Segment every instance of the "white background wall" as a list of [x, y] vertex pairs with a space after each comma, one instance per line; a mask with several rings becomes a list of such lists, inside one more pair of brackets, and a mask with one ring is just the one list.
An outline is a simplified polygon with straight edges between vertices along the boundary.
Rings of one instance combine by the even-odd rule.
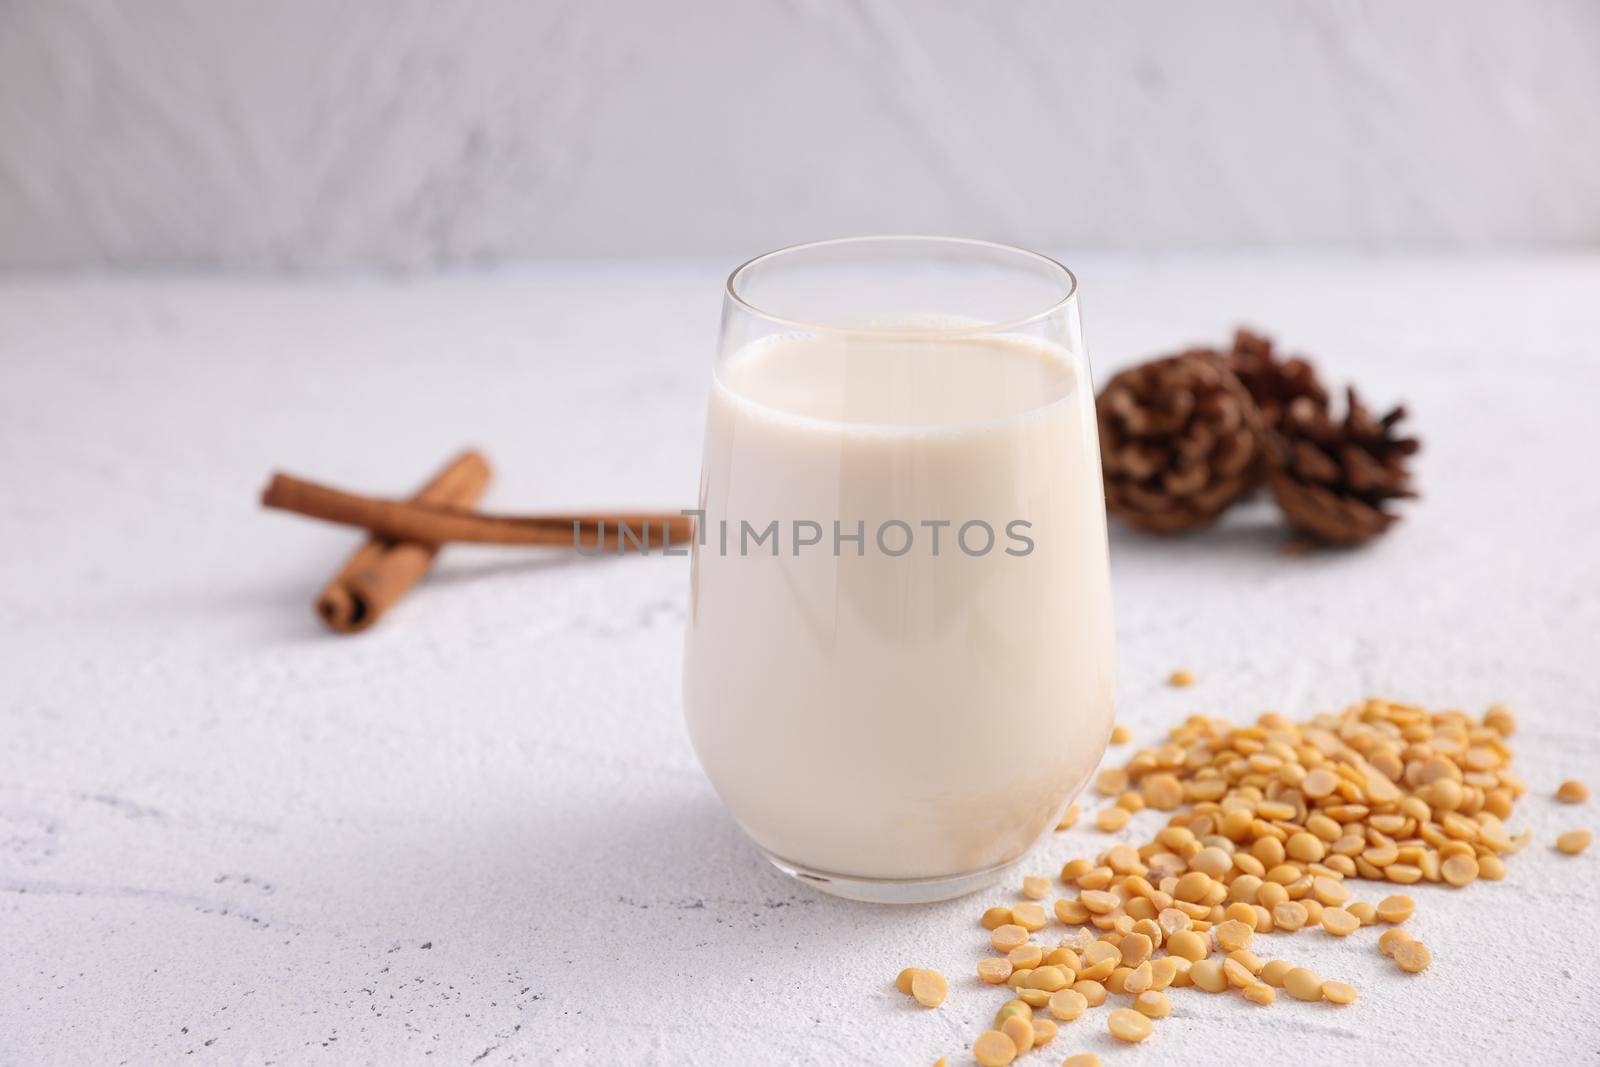
[[1595, 0], [1356, 2], [970, 2], [895, 0], [483, 0], [469, 3], [416, 0], [0, 0], [0, 268], [136, 265], [414, 266], [540, 256], [741, 254], [792, 241], [855, 232], [952, 231], [1056, 248], [1326, 247], [1432, 249], [1600, 244], [1600, 5]]

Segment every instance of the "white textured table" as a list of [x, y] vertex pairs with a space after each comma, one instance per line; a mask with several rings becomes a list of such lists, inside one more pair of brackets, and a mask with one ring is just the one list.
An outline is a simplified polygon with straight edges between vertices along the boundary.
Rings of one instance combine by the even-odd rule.
[[[332, 638], [310, 616], [309, 599], [354, 542], [346, 531], [257, 511], [254, 496], [274, 466], [373, 491], [404, 492], [460, 444], [479, 443], [498, 466], [489, 506], [673, 505], [692, 499], [722, 265], [590, 265], [421, 282], [10, 281], [0, 287], [0, 1063], [221, 1062], [815, 1064], [960, 1062], [1001, 998], [970, 975], [984, 942], [976, 911], [1008, 890], [920, 910], [828, 900], [781, 878], [744, 842], [699, 772], [680, 720], [677, 677], [687, 572], [679, 559], [582, 560], [452, 548], [432, 579], [367, 636]], [[1593, 1062], [1600, 1056], [1600, 849], [1574, 860], [1550, 851], [1559, 827], [1600, 824], [1600, 806], [1558, 808], [1547, 795], [1567, 775], [1600, 785], [1600, 417], [1600, 258], [1452, 263], [1272, 260], [1080, 260], [1087, 337], [1099, 370], [1253, 321], [1361, 383], [1375, 403], [1404, 397], [1424, 438], [1420, 502], [1385, 541], [1359, 553], [1286, 558], [1265, 505], [1182, 543], [1114, 535], [1121, 718], [1147, 739], [1187, 712], [1305, 714], [1372, 693], [1476, 710], [1503, 699], [1521, 714], [1518, 765], [1533, 788], [1514, 820], [1537, 834], [1503, 883], [1415, 892], [1435, 967], [1413, 979], [1380, 961], [1369, 936], [1297, 941], [1296, 957], [1361, 988], [1354, 1008], [1281, 1002], [1266, 1010], [1191, 992], [1145, 1047], [1109, 1050], [1102, 1020], [1067, 1026], [1041, 1064], [1089, 1047], [1114, 1064], [1352, 1063]], [[944, 969], [954, 990], [940, 1011], [917, 1010], [888, 983], [911, 963]], [[1028, 866], [1044, 873], [1106, 841], [1077, 830], [1048, 841]], [[1187, 692], [1160, 684], [1180, 664], [1200, 675]], [[1151, 814], [1118, 836], [1147, 835]]]

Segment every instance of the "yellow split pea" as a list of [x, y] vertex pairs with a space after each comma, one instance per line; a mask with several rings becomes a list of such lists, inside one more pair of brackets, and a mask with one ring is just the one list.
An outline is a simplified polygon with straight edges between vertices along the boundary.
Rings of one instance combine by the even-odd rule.
[[1148, 990], [1137, 995], [1134, 1002], [1134, 1010], [1151, 1019], [1158, 1019], [1168, 1017], [1172, 1012], [1172, 1005], [1170, 1000], [1164, 993], [1154, 990]]
[[1154, 1032], [1154, 1027], [1149, 1018], [1131, 1009], [1121, 1008], [1112, 1011], [1108, 1017], [1108, 1029], [1112, 1036], [1124, 1042], [1135, 1043], [1145, 1040]]
[[1396, 927], [1383, 932], [1378, 941], [1378, 947], [1381, 954], [1392, 957], [1396, 948], [1400, 945], [1413, 940], [1412, 935], [1402, 928]]
[[1096, 790], [1101, 796], [1114, 797], [1126, 791], [1129, 783], [1129, 775], [1124, 771], [1117, 768], [1109, 768], [1100, 772], [1096, 779]]
[[1012, 970], [1029, 969], [1039, 966], [1043, 957], [1043, 948], [1035, 943], [1027, 942], [1014, 949], [1007, 955], [1006, 960], [1011, 966]]
[[1064, 1021], [1072, 1021], [1082, 1016], [1090, 1005], [1084, 994], [1074, 989], [1063, 989], [1051, 994], [1048, 1003], [1049, 1011], [1055, 1018]]
[[1013, 970], [1013, 966], [1008, 958], [991, 957], [980, 960], [977, 966], [978, 975], [985, 982], [989, 984], [1002, 984], [1009, 978]]
[[1444, 881], [1455, 887], [1462, 887], [1477, 879], [1480, 873], [1480, 864], [1474, 855], [1463, 853], [1455, 853], [1444, 859], [1440, 867], [1440, 874]]
[[1130, 814], [1127, 809], [1119, 806], [1115, 806], [1099, 810], [1096, 816], [1096, 827], [1103, 832], [1114, 832], [1123, 828], [1129, 822]]
[[991, 1030], [983, 1033], [973, 1042], [973, 1054], [980, 1067], [1007, 1067], [1016, 1057], [1018, 1050], [1012, 1038], [1003, 1032]]
[[1276, 992], [1274, 988], [1262, 982], [1257, 982], [1242, 989], [1242, 995], [1251, 1002], [1263, 1006], [1272, 1004], [1276, 998]]
[[1186, 929], [1171, 935], [1167, 942], [1167, 949], [1170, 954], [1194, 962], [1204, 960], [1210, 952], [1210, 946], [1205, 936], [1191, 929]]
[[1257, 983], [1255, 975], [1244, 963], [1230, 955], [1222, 961], [1222, 972], [1228, 984], [1238, 988], [1245, 988]]
[[1321, 918], [1321, 925], [1326, 932], [1334, 936], [1343, 937], [1354, 933], [1361, 925], [1360, 920], [1349, 912], [1341, 908], [1326, 908], [1323, 912]]
[[1029, 1050], [1033, 1047], [1035, 1036], [1031, 1018], [1018, 1014], [1007, 1018], [1001, 1028], [1001, 1032], [1011, 1039], [1019, 1054]]
[[1347, 983], [1334, 981], [1325, 981], [1322, 986], [1322, 996], [1333, 1004], [1344, 1005], [1354, 1003], [1357, 998], [1357, 992], [1354, 986]]
[[1582, 853], [1590, 844], [1592, 840], [1592, 832], [1586, 829], [1566, 831], [1557, 837], [1556, 842], [1557, 849], [1564, 854], [1575, 855]]
[[1496, 704], [1487, 709], [1483, 717], [1484, 725], [1498, 733], [1503, 737], [1509, 736], [1515, 732], [1516, 722], [1513, 712], [1503, 704]]
[[1206, 992], [1221, 993], [1228, 988], [1229, 982], [1223, 970], [1222, 963], [1214, 960], [1202, 959], [1191, 966], [1189, 976], [1194, 986]]
[[1006, 1020], [1013, 1015], [1019, 1014], [1032, 1019], [1032, 1009], [1023, 1001], [1014, 999], [1008, 1001], [998, 1010], [994, 1020], [994, 1025], [997, 1029], [1003, 1026]]
[[1282, 988], [1287, 972], [1293, 969], [1293, 964], [1283, 960], [1272, 960], [1265, 963], [1259, 977], [1264, 982], [1270, 986]]
[[996, 950], [1008, 953], [1028, 941], [1030, 932], [1022, 926], [1014, 923], [1008, 923], [991, 930], [991, 942]]
[[1225, 952], [1246, 948], [1250, 945], [1254, 930], [1244, 923], [1236, 920], [1228, 920], [1218, 925], [1211, 931], [1219, 947]]
[[948, 982], [939, 972], [928, 969], [918, 969], [911, 982], [911, 991], [913, 996], [921, 1006], [932, 1008], [940, 1006], [948, 995]]
[[1575, 780], [1568, 780], [1561, 783], [1556, 792], [1557, 799], [1567, 804], [1578, 804], [1588, 800], [1589, 790], [1582, 782]]
[[1042, 966], [1032, 971], [1024, 983], [1024, 989], [1044, 991], [1047, 995], [1068, 987], [1072, 983], [1062, 968], [1055, 966]]
[[1403, 895], [1394, 895], [1384, 898], [1377, 906], [1377, 917], [1384, 922], [1394, 924], [1402, 923], [1413, 914], [1415, 907], [1414, 901], [1410, 897]]
[[1402, 970], [1411, 973], [1419, 973], [1426, 970], [1431, 965], [1431, 953], [1421, 941], [1409, 940], [1394, 945], [1390, 953]]
[[1323, 982], [1317, 974], [1308, 968], [1299, 967], [1289, 970], [1284, 977], [1284, 988], [1293, 998], [1304, 1001], [1318, 1001], [1322, 999]]
[[[1054, 902], [1054, 916], [1071, 930], [1056, 949], [1032, 944], [1035, 915], [1021, 907], [985, 913], [984, 924], [998, 944], [1024, 934], [983, 967], [1016, 990], [1008, 1016], [995, 1020], [997, 1038], [1031, 1023], [1032, 1045], [1041, 1042], [1045, 1012], [1063, 1023], [1106, 1001], [1109, 994], [1130, 996], [1133, 1015], [1151, 1016], [1163, 991], [1189, 986], [1221, 993], [1237, 988], [1252, 1004], [1272, 1003], [1279, 988], [1299, 1000], [1352, 1004], [1356, 989], [1285, 961], [1263, 961], [1250, 952], [1251, 937], [1315, 926], [1342, 937], [1374, 922], [1405, 923], [1415, 910], [1411, 898], [1395, 895], [1376, 905], [1352, 899], [1355, 881], [1456, 884], [1505, 877], [1504, 858], [1528, 842], [1504, 827], [1525, 787], [1510, 771], [1512, 716], [1503, 708], [1483, 719], [1374, 700], [1351, 706], [1341, 714], [1298, 724], [1272, 712], [1243, 727], [1195, 715], [1172, 730], [1167, 743], [1139, 750], [1122, 767], [1102, 770], [1094, 784], [1111, 808], [1096, 814], [1095, 824], [1120, 830], [1134, 811], [1174, 812], [1146, 844], [1114, 846], [1093, 859], [1073, 859], [1060, 869], [1069, 897]], [[1426, 970], [1432, 955], [1397, 927], [1384, 930], [1378, 946], [1406, 971]], [[1031, 1042], [1012, 1040], [1011, 1056], [1027, 1051]], [[1024, 883], [1027, 896], [1043, 900], [1042, 887]], [[1130, 1034], [1144, 1029], [1132, 1021], [1121, 1024]]]
[[1174, 811], [1182, 804], [1184, 797], [1184, 787], [1177, 777], [1169, 773], [1150, 775], [1142, 784], [1140, 794], [1145, 804], [1160, 811]]

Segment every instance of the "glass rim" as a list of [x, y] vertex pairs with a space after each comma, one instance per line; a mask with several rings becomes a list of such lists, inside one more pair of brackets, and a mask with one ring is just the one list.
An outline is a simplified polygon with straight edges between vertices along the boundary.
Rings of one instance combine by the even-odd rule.
[[767, 310], [746, 299], [739, 291], [739, 279], [749, 270], [764, 263], [802, 251], [895, 242], [911, 245], [960, 247], [1004, 253], [1043, 266], [1065, 282], [1065, 291], [1059, 298], [1040, 310], [1024, 316], [991, 322], [929, 327], [915, 332], [944, 336], [996, 332], [1024, 327], [1047, 319], [1072, 303], [1078, 292], [1078, 280], [1072, 271], [1056, 259], [1022, 247], [982, 239], [911, 234], [887, 234], [837, 238], [791, 244], [760, 254], [742, 263], [728, 275], [724, 287], [726, 298], [750, 314], [781, 325], [812, 331], [857, 334], [873, 334], [881, 331], [871, 326], [844, 326], [796, 319]]

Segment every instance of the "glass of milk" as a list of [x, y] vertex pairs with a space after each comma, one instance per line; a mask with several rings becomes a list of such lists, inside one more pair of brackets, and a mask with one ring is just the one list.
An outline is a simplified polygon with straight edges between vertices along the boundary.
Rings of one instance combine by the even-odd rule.
[[740, 266], [727, 281], [718, 356], [709, 400], [685, 655], [684, 702], [691, 739], [710, 780], [744, 830], [779, 869], [829, 892], [862, 900], [921, 903], [965, 894], [995, 881], [1053, 827], [1094, 770], [1113, 726], [1113, 636], [1103, 495], [1092, 389], [1072, 273], [1043, 255], [982, 241], [921, 237], [831, 240], [772, 252]]

